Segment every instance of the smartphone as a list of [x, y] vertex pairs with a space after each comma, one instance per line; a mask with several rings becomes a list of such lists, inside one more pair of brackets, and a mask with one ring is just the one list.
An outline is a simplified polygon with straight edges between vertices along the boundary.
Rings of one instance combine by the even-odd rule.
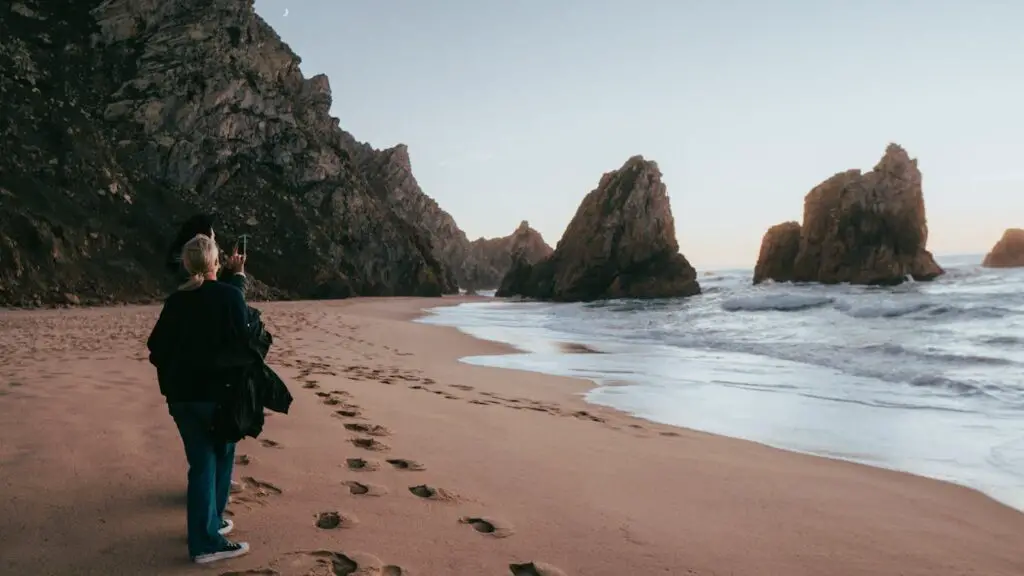
[[247, 240], [248, 236], [244, 234], [241, 237], [241, 241], [238, 246], [238, 250], [239, 254], [245, 256], [247, 253]]

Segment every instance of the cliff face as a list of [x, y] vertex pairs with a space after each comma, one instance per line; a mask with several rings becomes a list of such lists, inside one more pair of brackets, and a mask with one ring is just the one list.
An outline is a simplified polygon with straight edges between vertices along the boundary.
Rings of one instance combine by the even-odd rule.
[[528, 263], [533, 264], [550, 255], [554, 251], [543, 239], [540, 233], [529, 226], [528, 221], [522, 221], [515, 231], [509, 236], [488, 239], [480, 238], [469, 244], [467, 261], [468, 265], [460, 272], [464, 275], [459, 278], [459, 285], [468, 290], [497, 288], [501, 280], [511, 267], [514, 259], [523, 259]]
[[422, 191], [413, 173], [407, 147], [403, 144], [381, 151], [375, 150], [367, 144], [359, 143], [353, 139], [346, 141], [346, 148], [354, 161], [371, 183], [371, 189], [378, 200], [392, 208], [397, 215], [414, 227], [422, 237], [429, 239], [431, 253], [435, 259], [444, 265], [443, 283], [446, 293], [455, 293], [463, 283], [467, 270], [473, 270], [475, 266], [469, 255], [469, 241], [466, 235], [457, 225], [453, 217]]
[[993, 268], [1024, 267], [1024, 229], [1016, 228], [1012, 228], [1006, 230], [1001, 238], [983, 260], [983, 266]]
[[[871, 172], [852, 170], [836, 174], [813, 189], [805, 196], [803, 222], [799, 229], [799, 247], [794, 255], [791, 244], [782, 249], [778, 230], [765, 236], [755, 274], [755, 283], [765, 280], [865, 284], [898, 284], [910, 277], [916, 280], [931, 280], [944, 273], [926, 248], [928, 233], [922, 189], [922, 178], [916, 162], [898, 145], [890, 144], [883, 157]], [[794, 228], [787, 229], [785, 242], [792, 242]]]
[[597, 187], [585, 197], [553, 253], [548, 257], [533, 264], [522, 258], [515, 259], [497, 294], [501, 296], [519, 295], [533, 298], [566, 301], [579, 301], [619, 298], [661, 298], [691, 296], [700, 292], [695, 270], [680, 253], [670, 203], [657, 164], [635, 155], [618, 170], [604, 174]]
[[328, 113], [332, 98], [327, 77], [302, 78], [298, 58], [253, 10], [251, 0], [20, 0], [0, 6], [0, 135], [5, 148], [0, 156], [0, 306], [64, 301], [66, 293], [94, 302], [146, 299], [168, 288], [161, 255], [179, 222], [199, 210], [219, 215], [218, 240], [249, 233], [250, 268], [265, 283], [292, 297], [342, 297], [352, 295], [438, 294], [456, 290], [453, 272], [447, 271], [441, 258], [447, 245], [438, 235], [459, 236], [454, 222], [414, 185], [404, 147], [379, 152], [362, 148]]

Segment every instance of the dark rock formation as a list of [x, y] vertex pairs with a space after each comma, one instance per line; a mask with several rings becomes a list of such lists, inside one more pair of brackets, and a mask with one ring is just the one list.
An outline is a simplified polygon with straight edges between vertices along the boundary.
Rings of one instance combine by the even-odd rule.
[[791, 221], [773, 226], [766, 232], [762, 240], [761, 248], [754, 274], [754, 282], [759, 283], [767, 279], [774, 279], [793, 278], [795, 274], [794, 267], [800, 246], [801, 226], [799, 222]]
[[468, 291], [497, 288], [505, 275], [512, 266], [513, 259], [521, 259], [531, 265], [550, 255], [554, 251], [543, 239], [539, 232], [530, 227], [528, 221], [522, 221], [515, 231], [509, 236], [488, 239], [480, 238], [470, 243], [466, 263], [460, 270], [459, 285]]
[[585, 197], [555, 250], [549, 257], [532, 264], [524, 258], [515, 258], [498, 291], [498, 296], [515, 296], [564, 301], [582, 301], [619, 298], [661, 298], [690, 296], [700, 293], [695, 270], [679, 252], [670, 204], [657, 164], [634, 155], [618, 170], [604, 174], [597, 187]]
[[[916, 162], [899, 145], [889, 144], [883, 157], [872, 171], [862, 174], [860, 170], [851, 170], [837, 174], [811, 190], [805, 198], [802, 227], [795, 228], [793, 223], [774, 228], [765, 235], [755, 273], [755, 284], [764, 280], [887, 285], [903, 283], [908, 277], [921, 281], [934, 279], [943, 273], [926, 247], [928, 233], [925, 214], [921, 174]], [[799, 247], [795, 254], [792, 248], [793, 236], [799, 230]]]
[[1024, 267], [1024, 229], [1016, 228], [1012, 228], [1006, 230], [1001, 238], [983, 260], [983, 266], [993, 268]]
[[457, 289], [442, 257], [448, 246], [443, 230], [456, 237], [454, 222], [418, 190], [403, 146], [379, 152], [359, 144], [328, 115], [332, 97], [326, 76], [302, 78], [298, 58], [253, 10], [251, 0], [17, 0], [0, 4], [0, 223], [0, 306], [68, 301], [67, 293], [84, 303], [143, 300], [163, 293], [173, 282], [162, 267], [163, 251], [180, 221], [198, 211], [219, 214], [218, 240], [249, 233], [249, 268], [268, 286], [289, 297], [328, 298], [355, 295], [436, 295]]
[[474, 270], [474, 264], [468, 256], [469, 240], [450, 214], [442, 209], [435, 200], [424, 194], [413, 175], [407, 147], [403, 144], [381, 151], [374, 150], [370, 145], [357, 142], [353, 138], [347, 140], [346, 147], [355, 163], [369, 180], [374, 193], [379, 200], [390, 207], [404, 220], [413, 226], [421, 236], [430, 240], [430, 246], [433, 257], [445, 266], [443, 281], [446, 293], [456, 293], [460, 284], [459, 277], [465, 277], [464, 270]]

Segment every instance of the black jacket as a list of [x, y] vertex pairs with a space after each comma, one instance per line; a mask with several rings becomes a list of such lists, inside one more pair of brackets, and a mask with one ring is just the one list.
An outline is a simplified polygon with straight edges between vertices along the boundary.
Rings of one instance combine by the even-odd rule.
[[272, 335], [264, 327], [259, 310], [250, 307], [248, 311], [249, 317], [249, 338], [247, 350], [242, 355], [221, 357], [221, 367], [233, 376], [226, 383], [224, 395], [214, 415], [213, 435], [216, 440], [222, 442], [236, 442], [247, 436], [255, 438], [261, 433], [264, 422], [264, 409], [287, 414], [293, 399], [285, 383], [264, 361], [273, 340]]
[[219, 402], [226, 381], [232, 376], [225, 358], [243, 358], [250, 347], [248, 308], [240, 289], [226, 283], [210, 281], [193, 290], [173, 292], [167, 299], [147, 343], [150, 354], [150, 362], [156, 367], [161, 392], [169, 402]]

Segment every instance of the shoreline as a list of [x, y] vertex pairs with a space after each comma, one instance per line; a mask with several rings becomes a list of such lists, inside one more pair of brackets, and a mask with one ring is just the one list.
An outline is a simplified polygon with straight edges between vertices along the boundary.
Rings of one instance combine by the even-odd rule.
[[0, 481], [8, 498], [0, 500], [0, 574], [218, 574], [256, 570], [287, 576], [329, 573], [331, 561], [424, 576], [468, 576], [517, 573], [511, 567], [530, 564], [542, 575], [689, 574], [695, 576], [878, 576], [982, 573], [988, 576], [1019, 576], [1024, 570], [1019, 552], [1024, 516], [968, 488], [903, 473], [786, 451], [748, 441], [654, 423], [584, 401], [589, 380], [465, 364], [460, 357], [516, 352], [513, 347], [472, 337], [456, 328], [413, 322], [430, 308], [463, 302], [468, 299], [371, 298], [336, 301], [257, 304], [276, 339], [268, 362], [287, 381], [295, 399], [291, 414], [269, 416], [262, 436], [238, 444], [235, 477], [244, 487], [229, 506], [239, 539], [252, 543], [251, 555], [205, 569], [188, 564], [184, 549], [184, 455], [141, 345], [159, 309], [147, 307], [0, 314]]
[[[700, 434], [706, 434], [716, 437], [752, 443], [773, 450], [780, 450], [784, 452], [866, 467], [875, 470], [906, 475], [931, 482], [938, 482], [971, 491], [999, 505], [1007, 508], [1024, 516], [1024, 508], [1014, 506], [975, 487], [950, 480], [929, 476], [893, 466], [887, 466], [837, 454], [830, 454], [792, 448], [743, 437], [708, 431], [654, 420], [609, 405], [593, 403], [586, 400], [587, 393], [602, 387], [596, 380], [583, 376], [568, 376], [536, 370], [488, 365], [469, 364], [492, 369], [520, 371], [558, 378], [567, 378], [584, 383], [585, 387], [579, 396], [573, 395], [571, 399], [581, 401], [584, 406], [594, 409], [609, 410], [635, 420], [660, 426], [665, 426]], [[520, 354], [530, 354], [531, 352], [508, 343], [491, 340], [471, 334], [454, 325], [431, 324], [423, 323], [429, 326], [445, 329], [453, 329], [470, 338], [503, 346], [508, 350], [495, 354], [488, 354], [482, 356], [496, 356]], [[575, 342], [557, 341], [556, 344], [560, 354], [606, 354], [589, 345]], [[433, 309], [459, 305], [464, 302], [452, 303], [423, 310], [423, 314], [415, 316], [412, 321], [434, 315]], [[460, 362], [478, 355], [459, 357]]]

